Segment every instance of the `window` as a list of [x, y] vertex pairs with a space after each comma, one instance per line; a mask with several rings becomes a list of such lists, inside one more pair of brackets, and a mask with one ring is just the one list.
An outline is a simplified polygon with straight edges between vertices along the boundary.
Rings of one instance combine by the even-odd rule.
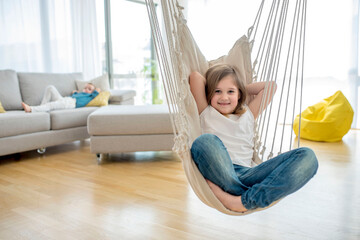
[[[97, 3], [98, 14], [99, 22], [104, 23], [102, 28], [99, 24], [100, 32], [104, 34], [99, 39], [102, 47], [103, 57], [102, 62], [104, 71], [109, 72], [113, 89], [134, 89], [138, 92], [134, 104], [144, 104], [159, 103], [163, 102], [159, 98], [160, 85], [158, 80], [151, 77], [151, 70], [157, 71], [154, 49], [151, 37], [151, 31], [146, 7], [144, 2], [132, 0], [105, 0], [103, 4]], [[105, 23], [103, 19], [106, 19]]]

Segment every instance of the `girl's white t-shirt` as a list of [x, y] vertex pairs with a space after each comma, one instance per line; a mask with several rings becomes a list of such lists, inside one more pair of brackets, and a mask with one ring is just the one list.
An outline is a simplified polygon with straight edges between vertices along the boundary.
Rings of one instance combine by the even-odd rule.
[[255, 123], [254, 116], [250, 110], [246, 105], [246, 111], [240, 116], [234, 114], [230, 114], [227, 116], [225, 116], [220, 113], [210, 105], [200, 114], [200, 119], [201, 123], [202, 133], [209, 133], [213, 134], [217, 136], [221, 139], [227, 150], [233, 163], [239, 165], [250, 167], [257, 165], [253, 162], [254, 144], [254, 127]]

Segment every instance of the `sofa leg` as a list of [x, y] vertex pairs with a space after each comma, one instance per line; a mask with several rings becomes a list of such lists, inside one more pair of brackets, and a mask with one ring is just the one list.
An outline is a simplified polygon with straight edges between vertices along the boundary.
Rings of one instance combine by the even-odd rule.
[[38, 148], [37, 151], [39, 154], [44, 154], [46, 152], [46, 148]]
[[108, 158], [109, 154], [105, 153], [97, 153], [96, 155], [98, 164], [99, 164], [103, 163], [101, 162]]

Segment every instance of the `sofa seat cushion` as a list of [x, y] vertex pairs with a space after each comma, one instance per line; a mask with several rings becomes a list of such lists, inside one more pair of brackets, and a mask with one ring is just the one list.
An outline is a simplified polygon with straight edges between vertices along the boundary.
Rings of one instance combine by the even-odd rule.
[[18, 78], [16, 72], [12, 70], [1, 70], [0, 73], [0, 100], [5, 110], [19, 110], [23, 109], [21, 104], [22, 100], [22, 99], [20, 91]]
[[53, 130], [57, 130], [70, 128], [77, 127], [86, 126], [87, 124], [87, 119], [89, 115], [90, 114], [98, 108], [96, 107], [85, 107], [81, 108], [69, 109], [50, 111], [51, 128]]
[[45, 112], [27, 113], [23, 111], [8, 111], [5, 113], [0, 115], [0, 137], [6, 137], [32, 133], [50, 130], [50, 118], [49, 114]]
[[59, 92], [63, 96], [70, 96], [73, 90], [77, 90], [76, 84], [76, 80], [82, 80], [82, 73], [18, 73], [19, 82], [21, 91], [22, 98], [24, 102], [31, 106], [35, 106], [40, 104], [44, 94], [45, 89], [49, 85], [54, 85]]
[[88, 131], [90, 135], [106, 136], [109, 135], [120, 135], [165, 134], [172, 134], [173, 132], [169, 113], [167, 105], [110, 105], [98, 109], [89, 116], [88, 121]]

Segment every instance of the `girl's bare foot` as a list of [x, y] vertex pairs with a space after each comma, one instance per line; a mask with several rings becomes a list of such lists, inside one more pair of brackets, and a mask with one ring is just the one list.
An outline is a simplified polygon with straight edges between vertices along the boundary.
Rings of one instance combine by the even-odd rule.
[[23, 102], [21, 103], [26, 113], [27, 112], [31, 112], [31, 107], [25, 103]]
[[235, 196], [228, 193], [222, 190], [220, 187], [208, 180], [206, 180], [212, 191], [215, 195], [225, 207], [233, 211], [240, 212], [246, 212], [247, 210], [242, 203], [241, 196]]

